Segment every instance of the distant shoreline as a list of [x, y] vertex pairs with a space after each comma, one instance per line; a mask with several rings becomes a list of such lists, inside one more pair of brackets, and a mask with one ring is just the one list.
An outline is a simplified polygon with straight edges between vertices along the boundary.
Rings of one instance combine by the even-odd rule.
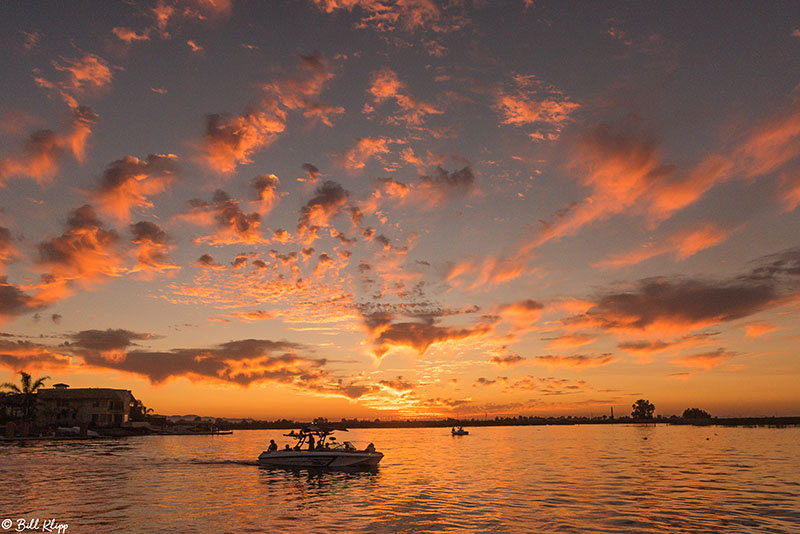
[[[346, 420], [325, 422], [328, 424], [348, 428], [441, 428], [458, 426], [471, 427], [512, 426], [582, 425], [587, 424], [599, 425], [618, 424], [659, 424], [701, 426], [762, 427], [779, 427], [800, 426], [800, 416], [791, 416], [787, 417], [751, 417], [688, 419], [677, 417], [658, 417], [650, 419], [635, 419], [628, 417], [609, 419], [570, 417], [552, 417], [546, 418], [536, 417], [500, 418], [488, 420], [473, 419], [421, 420], [391, 421]], [[273, 429], [292, 429], [309, 424], [308, 422], [284, 420], [274, 421], [230, 422], [223, 420], [217, 420], [216, 425], [222, 430]]]

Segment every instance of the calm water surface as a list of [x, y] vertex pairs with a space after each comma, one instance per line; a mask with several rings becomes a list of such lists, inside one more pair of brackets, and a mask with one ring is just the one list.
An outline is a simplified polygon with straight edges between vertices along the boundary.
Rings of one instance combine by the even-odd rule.
[[447, 429], [357, 429], [341, 436], [363, 447], [371, 440], [386, 456], [375, 473], [309, 472], [259, 469], [254, 460], [272, 437], [282, 446], [288, 440], [278, 431], [238, 431], [229, 436], [150, 436], [107, 441], [34, 443], [22, 445], [0, 444], [0, 518], [54, 518], [69, 525], [67, 532], [286, 532], [605, 532], [634, 533], [800, 532], [800, 429], [592, 425], [588, 426], [470, 428], [470, 436], [452, 437]]

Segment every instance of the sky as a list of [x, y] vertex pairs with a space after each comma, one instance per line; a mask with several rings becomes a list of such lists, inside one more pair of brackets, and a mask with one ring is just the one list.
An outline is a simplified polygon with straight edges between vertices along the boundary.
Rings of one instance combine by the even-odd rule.
[[0, 2], [0, 381], [15, 381], [22, 370], [76, 387], [124, 387], [158, 413], [270, 419], [483, 417], [533, 415], [624, 415], [638, 398], [648, 398], [664, 416], [697, 406], [719, 416], [799, 415], [800, 395], [800, 10], [796, 2], [662, 3], [428, 0], [133, 0], [126, 2]]

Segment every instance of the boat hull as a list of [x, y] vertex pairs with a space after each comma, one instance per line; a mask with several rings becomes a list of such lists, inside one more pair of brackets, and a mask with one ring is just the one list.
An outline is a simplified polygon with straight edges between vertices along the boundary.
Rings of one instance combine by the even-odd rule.
[[324, 468], [335, 469], [358, 468], [375, 468], [384, 456], [379, 452], [350, 452], [328, 451], [293, 451], [279, 451], [271, 452], [265, 451], [260, 454], [258, 460], [259, 465], [267, 467], [300, 468]]

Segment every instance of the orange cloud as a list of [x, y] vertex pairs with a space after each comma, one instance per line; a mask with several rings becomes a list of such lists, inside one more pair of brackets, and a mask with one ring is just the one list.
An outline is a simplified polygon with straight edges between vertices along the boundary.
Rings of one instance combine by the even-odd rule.
[[233, 173], [238, 165], [251, 163], [253, 153], [270, 145], [285, 128], [285, 113], [277, 108], [267, 111], [251, 108], [241, 115], [234, 117], [228, 115], [212, 114], [207, 116], [206, 131], [202, 142], [199, 146], [201, 161], [211, 169], [224, 174]]
[[800, 106], [788, 113], [778, 115], [767, 120], [755, 128], [744, 142], [736, 149], [734, 153], [738, 166], [747, 177], [755, 177], [771, 173], [781, 168], [787, 163], [800, 155]]
[[524, 300], [501, 306], [499, 313], [503, 319], [512, 323], [513, 327], [517, 330], [527, 330], [538, 320], [544, 307], [542, 304], [531, 299]]
[[256, 310], [258, 311], [239, 312], [226, 314], [223, 316], [234, 318], [240, 320], [241, 322], [248, 323], [270, 319], [274, 317], [273, 313], [263, 310]]
[[338, 183], [331, 181], [326, 181], [316, 189], [314, 195], [301, 209], [301, 216], [298, 222], [298, 235], [302, 238], [306, 237], [305, 244], [309, 245], [317, 236], [317, 232], [320, 227], [327, 227], [333, 217], [343, 212], [349, 199], [349, 193]]
[[738, 354], [731, 352], [719, 347], [716, 351], [684, 356], [670, 361], [673, 363], [689, 367], [697, 367], [709, 370], [724, 363]]
[[71, 213], [67, 221], [67, 230], [61, 235], [38, 244], [39, 259], [38, 263], [47, 269], [42, 282], [34, 288], [39, 290], [36, 298], [46, 303], [54, 302], [71, 294], [71, 287], [75, 281], [86, 287], [110, 277], [121, 276], [125, 271], [116, 249], [119, 239], [118, 234], [113, 230], [104, 229], [92, 206], [84, 205]]
[[618, 214], [631, 211], [647, 193], [654, 182], [662, 179], [672, 172], [672, 168], [662, 164], [660, 159], [655, 141], [646, 133], [641, 130], [639, 122], [630, 116], [627, 120], [614, 124], [603, 123], [593, 128], [578, 141], [571, 166], [581, 172], [581, 183], [591, 189], [590, 195], [555, 222], [545, 224], [539, 236], [526, 249], [533, 249], [547, 241], [574, 234], [585, 225]]
[[344, 113], [344, 108], [330, 105], [320, 101], [319, 98], [327, 82], [334, 77], [324, 57], [318, 51], [310, 55], [300, 57], [300, 64], [298, 68], [284, 78], [272, 83], [263, 86], [264, 90], [288, 110], [303, 110], [304, 117], [315, 119], [328, 126], [332, 126], [332, 117]]
[[615, 362], [620, 359], [610, 354], [605, 354], [596, 356], [582, 355], [564, 356], [548, 355], [535, 357], [534, 362], [549, 368], [583, 369], [604, 366]]
[[92, 198], [100, 204], [100, 209], [112, 215], [121, 221], [129, 221], [131, 209], [153, 208], [153, 204], [148, 197], [164, 192], [169, 185], [177, 177], [177, 156], [170, 154], [165, 155], [155, 154], [150, 154], [144, 162], [133, 156], [127, 156], [110, 164], [104, 172], [100, 185], [92, 194]]
[[544, 340], [549, 341], [550, 346], [552, 347], [565, 349], [579, 347], [593, 342], [598, 338], [595, 336], [583, 333], [572, 333], [570, 334], [565, 334], [551, 338], [541, 338]]
[[191, 212], [179, 216], [180, 219], [201, 225], [212, 225], [216, 227], [216, 233], [198, 238], [196, 242], [207, 242], [212, 245], [249, 244], [256, 244], [269, 242], [261, 235], [261, 215], [256, 212], [245, 214], [239, 206], [239, 201], [231, 198], [225, 191], [217, 190], [210, 203], [197, 199], [190, 201]]
[[373, 96], [375, 102], [379, 104], [392, 99], [401, 110], [389, 122], [402, 123], [409, 127], [418, 127], [423, 123], [427, 115], [440, 114], [444, 112], [432, 105], [419, 100], [407, 93], [405, 84], [399, 80], [396, 73], [387, 67], [374, 72], [371, 77], [371, 85], [369, 91]]
[[526, 272], [526, 264], [521, 257], [503, 258], [497, 258], [488, 255], [479, 263], [469, 260], [455, 264], [446, 276], [446, 280], [456, 287], [469, 291], [481, 288], [487, 289], [494, 285], [506, 282], [517, 278]]
[[280, 184], [278, 177], [273, 174], [268, 175], [262, 175], [254, 177], [251, 181], [251, 185], [257, 194], [261, 214], [264, 215], [270, 212], [272, 208], [279, 198], [277, 189]]
[[313, 0], [318, 7], [328, 13], [340, 10], [352, 11], [357, 8], [364, 12], [359, 27], [365, 27], [370, 26], [379, 31], [390, 32], [399, 29], [410, 31], [429, 29], [436, 31], [446, 31], [457, 27], [458, 23], [454, 22], [449, 25], [440, 23], [442, 12], [432, 0], [401, 0], [396, 2], [389, 0]]
[[559, 127], [569, 119], [571, 114], [581, 106], [568, 100], [560, 101], [552, 99], [533, 100], [521, 95], [514, 95], [501, 92], [497, 96], [497, 105], [503, 117], [502, 124], [514, 125], [516, 126], [539, 123], [545, 123], [552, 126]]
[[562, 128], [571, 120], [571, 115], [579, 109], [580, 105], [572, 101], [556, 88], [544, 83], [533, 76], [515, 75], [513, 89], [501, 88], [494, 92], [495, 106], [502, 117], [501, 124], [516, 126], [533, 126], [538, 129], [528, 135], [534, 140], [557, 139]]
[[[614, 124], [602, 124], [592, 129], [578, 143], [570, 166], [581, 173], [581, 182], [590, 189], [590, 194], [562, 217], [552, 223], [546, 223], [540, 235], [526, 247], [529, 252], [546, 241], [574, 234], [585, 225], [623, 213], [644, 214], [652, 225], [668, 218], [677, 211], [693, 203], [714, 186], [735, 177], [755, 178], [785, 169], [800, 153], [800, 107], [767, 119], [746, 133], [744, 141], [730, 149], [725, 155], [709, 154], [686, 171], [680, 172], [672, 165], [663, 165], [656, 143], [650, 135], [642, 130], [638, 120], [631, 117]], [[794, 207], [791, 191], [786, 204]]]
[[35, 180], [40, 183], [47, 183], [57, 174], [62, 160], [66, 153], [71, 153], [77, 161], [82, 162], [84, 158], [86, 144], [92, 128], [98, 118], [91, 108], [81, 106], [74, 110], [70, 129], [63, 133], [57, 133], [50, 130], [40, 130], [33, 133], [25, 142], [19, 153], [0, 160], [0, 188], [4, 185], [5, 180], [13, 176], [26, 176]]
[[138, 246], [136, 252], [138, 263], [130, 272], [135, 273], [141, 273], [148, 277], [152, 275], [180, 269], [178, 265], [168, 263], [168, 252], [172, 247], [169, 237], [157, 224], [147, 221], [141, 221], [131, 225], [130, 229], [133, 235], [132, 243]]
[[632, 265], [660, 255], [672, 253], [679, 260], [683, 260], [703, 250], [711, 247], [727, 239], [733, 232], [721, 229], [712, 223], [702, 223], [698, 229], [689, 229], [680, 231], [667, 238], [665, 243], [658, 246], [650, 244], [645, 248], [632, 251], [612, 256], [595, 264], [602, 267], [619, 267]]
[[35, 77], [36, 83], [41, 87], [56, 91], [72, 109], [79, 108], [77, 98], [91, 92], [96, 92], [109, 86], [113, 76], [112, 71], [107, 62], [102, 58], [94, 54], [85, 54], [82, 58], [68, 59], [62, 58], [61, 62], [53, 61], [53, 66], [57, 71], [65, 72], [66, 78], [58, 82], [51, 82], [39, 76]]
[[796, 171], [792, 174], [788, 173], [784, 174], [781, 181], [782, 185], [782, 192], [784, 207], [787, 212], [792, 211], [800, 205], [800, 171]]
[[0, 339], [0, 366], [16, 372], [24, 370], [29, 372], [36, 370], [63, 369], [70, 368], [73, 364], [71, 356], [51, 347], [27, 341], [13, 341]]
[[150, 39], [149, 34], [149, 29], [139, 33], [127, 27], [114, 27], [111, 32], [119, 39], [128, 44], [138, 41], [146, 41]]
[[355, 146], [350, 149], [343, 157], [343, 163], [345, 167], [350, 170], [356, 170], [365, 167], [366, 163], [370, 158], [391, 152], [387, 145], [393, 140], [386, 138], [357, 138]]
[[749, 324], [745, 325], [745, 331], [747, 336], [753, 338], [757, 338], [774, 331], [778, 330], [778, 327], [772, 324], [763, 322], [754, 322]]
[[511, 389], [518, 389], [528, 391], [538, 391], [546, 395], [561, 395], [580, 392], [590, 389], [585, 381], [573, 381], [566, 379], [562, 379], [551, 377], [536, 377], [530, 375], [517, 379], [508, 387]]
[[262, 86], [264, 93], [258, 104], [252, 106], [243, 114], [236, 117], [214, 114], [208, 116], [204, 138], [199, 147], [202, 161], [211, 169], [224, 174], [234, 173], [237, 165], [251, 163], [251, 158], [254, 153], [270, 145], [285, 130], [288, 111], [303, 110], [304, 116], [318, 120], [327, 126], [332, 126], [332, 116], [344, 113], [344, 108], [329, 105], [319, 101], [319, 96], [325, 85], [333, 77], [322, 54], [315, 53], [307, 56], [301, 56], [299, 69], [274, 82]]

